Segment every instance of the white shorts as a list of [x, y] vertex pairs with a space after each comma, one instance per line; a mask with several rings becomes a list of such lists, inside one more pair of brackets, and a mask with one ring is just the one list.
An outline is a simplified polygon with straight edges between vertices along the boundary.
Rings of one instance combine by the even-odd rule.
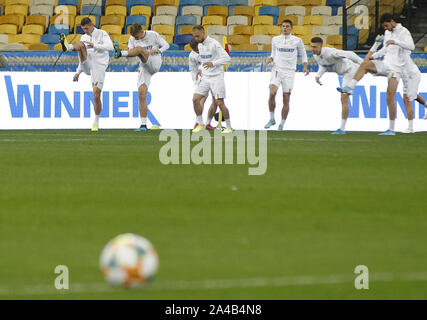
[[404, 94], [407, 94], [410, 101], [416, 100], [416, 99], [418, 95], [418, 91], [421, 80], [421, 73], [415, 73], [408, 75], [405, 72], [402, 77], [403, 85], [404, 86], [403, 91]]
[[91, 76], [91, 84], [97, 87], [101, 90], [103, 89], [104, 79], [105, 81], [106, 66], [100, 65], [95, 64], [88, 60], [87, 60], [83, 63], [81, 63], [81, 70], [86, 74]]
[[205, 97], [209, 96], [209, 92], [211, 92], [212, 96], [216, 99], [224, 99], [226, 98], [226, 94], [224, 77], [223, 73], [219, 75], [210, 77], [208, 76], [203, 76], [200, 80], [200, 81], [197, 85], [194, 92], [195, 94], [199, 94]]
[[289, 93], [292, 91], [294, 82], [295, 75], [294, 71], [287, 72], [273, 71], [271, 73], [270, 85], [275, 85], [278, 89], [281, 85], [283, 93]]
[[383, 61], [379, 60], [374, 60], [373, 63], [375, 66], [377, 70], [377, 74], [376, 72], [375, 76], [381, 76], [389, 78], [387, 79], [396, 78], [398, 82], [399, 82], [402, 77], [401, 73], [391, 69]]
[[160, 70], [162, 62], [162, 60], [161, 55], [152, 55], [154, 56], [149, 56], [149, 58], [147, 62], [143, 64], [140, 64], [137, 86], [139, 88], [141, 85], [145, 84], [148, 88], [150, 85], [151, 81], [151, 77]]
[[343, 79], [342, 86], [343, 88], [346, 87], [350, 86], [350, 82], [353, 80], [354, 76], [358, 70], [359, 66], [354, 66], [353, 68], [343, 75]]

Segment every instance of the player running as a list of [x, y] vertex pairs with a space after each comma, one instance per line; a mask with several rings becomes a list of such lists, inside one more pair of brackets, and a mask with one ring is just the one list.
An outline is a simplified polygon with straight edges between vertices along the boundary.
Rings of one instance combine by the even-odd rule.
[[125, 57], [139, 57], [140, 61], [139, 73], [137, 82], [139, 103], [139, 107], [141, 122], [140, 128], [139, 128], [134, 131], [147, 132], [147, 115], [148, 111], [147, 100], [147, 94], [151, 81], [152, 76], [160, 70], [162, 62], [161, 54], [165, 52], [169, 47], [167, 41], [156, 32], [151, 30], [144, 30], [141, 24], [135, 23], [130, 26], [130, 32], [131, 36], [128, 42], [128, 50], [120, 50], [118, 40], [114, 41], [114, 58]]
[[[201, 79], [201, 60], [199, 55], [198, 46], [198, 42], [193, 38], [189, 43], [192, 50], [189, 55], [189, 68], [192, 77], [193, 83], [197, 86]], [[210, 107], [208, 111], [207, 123], [205, 128], [208, 130], [216, 130], [211, 124], [212, 118], [214, 117], [217, 107], [215, 99], [212, 94], [212, 102]], [[203, 108], [206, 100], [206, 96], [201, 99], [201, 107]], [[194, 129], [198, 126], [197, 119]]]
[[[353, 78], [363, 60], [363, 59], [353, 52], [340, 50], [333, 48], [323, 47], [323, 40], [319, 37], [314, 37], [311, 41], [311, 47], [314, 58], [320, 67], [315, 79], [318, 84], [321, 85], [320, 79], [328, 69], [336, 73], [340, 76], [343, 76], [343, 86], [347, 86]], [[345, 93], [341, 93], [342, 115], [341, 128], [331, 133], [340, 135], [346, 133], [345, 129], [349, 111], [349, 103], [348, 101], [349, 95]]]
[[229, 112], [224, 102], [226, 95], [224, 76], [224, 65], [228, 64], [231, 60], [228, 54], [218, 41], [206, 35], [204, 28], [201, 25], [193, 26], [192, 34], [198, 45], [199, 54], [201, 62], [201, 70], [199, 73], [201, 78], [195, 89], [193, 97], [193, 105], [197, 118], [198, 126], [192, 130], [194, 132], [198, 132], [205, 129], [202, 117], [203, 109], [201, 102], [202, 99], [207, 97], [210, 91], [218, 106], [222, 112], [226, 121], [226, 128], [221, 133], [229, 133], [233, 132], [230, 120]]
[[99, 119], [102, 108], [101, 97], [101, 93], [104, 83], [106, 70], [109, 63], [109, 51], [113, 51], [113, 44], [107, 32], [103, 30], [97, 29], [89, 18], [86, 17], [81, 20], [81, 26], [85, 34], [81, 37], [79, 42], [68, 44], [65, 34], [60, 34], [60, 41], [63, 51], [78, 51], [79, 64], [72, 81], [78, 81], [81, 73], [83, 72], [91, 76], [91, 81], [93, 89], [95, 116], [91, 132], [97, 132], [99, 129]]
[[302, 40], [296, 36], [290, 35], [294, 24], [289, 20], [284, 20], [281, 25], [281, 35], [272, 38], [272, 50], [271, 55], [266, 62], [265, 70], [267, 68], [268, 64], [273, 63], [269, 88], [270, 90], [268, 103], [270, 114], [270, 119], [264, 127], [267, 129], [276, 124], [274, 113], [276, 106], [276, 102], [275, 98], [279, 87], [282, 85], [283, 97], [282, 120], [277, 130], [282, 131], [289, 112], [289, 105], [290, 97], [293, 86], [296, 69], [298, 53], [301, 56], [304, 68], [303, 71], [307, 77], [309, 73], [308, 68], [308, 61], [306, 51]]
[[[388, 78], [387, 99], [390, 123], [389, 129], [379, 135], [395, 135], [395, 119], [396, 115], [395, 96], [399, 81], [402, 77], [405, 60], [406, 51], [412, 51], [415, 47], [412, 37], [409, 31], [399, 23], [396, 22], [391, 14], [382, 14], [381, 23], [386, 31], [383, 39], [379, 36], [354, 77], [348, 86], [336, 89], [342, 93], [352, 94], [354, 88], [363, 77], [368, 72], [378, 76], [384, 76]], [[387, 48], [383, 61], [376, 60], [370, 61], [376, 57], [374, 53], [383, 42]]]

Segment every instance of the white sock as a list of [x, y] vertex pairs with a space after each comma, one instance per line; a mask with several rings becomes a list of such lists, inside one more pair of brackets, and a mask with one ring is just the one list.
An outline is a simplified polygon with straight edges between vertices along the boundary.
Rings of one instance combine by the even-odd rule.
[[68, 51], [73, 51], [74, 50], [74, 46], [72, 44], [68, 44], [68, 49], [67, 47]]
[[349, 87], [353, 89], [354, 89], [357, 84], [358, 81], [354, 79], [353, 78], [350, 82]]
[[142, 125], [146, 125], [147, 123], [147, 117], [141, 117], [140, 120], [141, 118], [141, 123]]
[[231, 123], [230, 119], [226, 119], [226, 127], [231, 129]]
[[197, 116], [197, 122], [198, 124], [203, 126], [204, 124], [202, 116], [200, 115], [201, 116]]
[[282, 119], [281, 122], [281, 126], [284, 126], [286, 119]]
[[413, 130], [413, 120], [408, 120], [409, 124], [408, 128]]
[[340, 129], [344, 131], [345, 131], [345, 130], [347, 119], [342, 119], [341, 125]]
[[209, 118], [208, 116], [206, 124], [209, 125], [211, 124], [212, 118]]
[[391, 131], [395, 131], [395, 120], [390, 120], [390, 129]]
[[128, 55], [128, 51], [123, 50], [122, 49], [121, 54], [123, 57], [127, 57]]
[[274, 112], [270, 112], [270, 116], [271, 120], [275, 120]]
[[99, 125], [99, 119], [100, 115], [95, 115], [94, 122], [94, 124]]

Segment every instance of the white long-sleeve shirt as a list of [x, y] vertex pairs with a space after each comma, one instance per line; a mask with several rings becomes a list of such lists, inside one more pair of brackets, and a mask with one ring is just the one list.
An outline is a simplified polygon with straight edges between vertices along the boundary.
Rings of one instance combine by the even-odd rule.
[[272, 48], [271, 57], [273, 60], [273, 71], [281, 71], [283, 72], [296, 71], [297, 62], [298, 54], [300, 55], [303, 63], [307, 63], [308, 61], [306, 51], [302, 40], [296, 36], [290, 35], [279, 35], [272, 38]]
[[[86, 43], [86, 48], [88, 56], [88, 60], [91, 64], [99, 67], [103, 67], [106, 69], [109, 63], [109, 52], [114, 50], [112, 42], [107, 32], [100, 29], [94, 28], [94, 29], [91, 35], [86, 34], [82, 35], [80, 41], [93, 43], [93, 47], [89, 47]], [[81, 66], [80, 63], [77, 69], [77, 73], [81, 73]]]
[[190, 71], [193, 82], [196, 83], [196, 78], [197, 72], [198, 72], [201, 65], [201, 60], [199, 54], [194, 51], [191, 51], [188, 58], [189, 62], [189, 71]]
[[[386, 31], [384, 35], [384, 44], [383, 48], [379, 51], [373, 54], [373, 58], [376, 59], [384, 56], [384, 64], [388, 66], [392, 70], [398, 72], [402, 72], [405, 64], [405, 55], [406, 55], [415, 49], [415, 45], [413, 39], [409, 30], [404, 27], [399, 23], [392, 31]], [[390, 40], [394, 40], [395, 44], [387, 46], [386, 43]]]
[[202, 64], [206, 62], [212, 62], [214, 67], [208, 68], [202, 68], [202, 76], [215, 76], [220, 75], [224, 73], [224, 65], [228, 64], [232, 60], [228, 54], [219, 42], [211, 37], [207, 36], [203, 42], [198, 44], [199, 56]]
[[[161, 51], [161, 53], [164, 53], [170, 46], [164, 38], [160, 36], [161, 35], [156, 32], [151, 30], [147, 30], [145, 31], [145, 35], [142, 39], [136, 40], [132, 35], [129, 39], [128, 44], [128, 48], [131, 49], [135, 48], [135, 47], [139, 46], [143, 48], [148, 51], [152, 49], [157, 49]], [[142, 65], [142, 62], [139, 63]]]
[[360, 65], [363, 61], [363, 59], [353, 52], [349, 51], [345, 51], [327, 47], [323, 47], [320, 55], [312, 55], [319, 66], [319, 70], [317, 74], [317, 77], [321, 78], [325, 72], [329, 70], [336, 73], [341, 76], [346, 74], [351, 70]]

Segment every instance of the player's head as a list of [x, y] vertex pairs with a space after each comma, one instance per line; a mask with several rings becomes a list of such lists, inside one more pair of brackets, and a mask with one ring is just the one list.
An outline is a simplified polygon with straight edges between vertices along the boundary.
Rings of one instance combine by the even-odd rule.
[[130, 27], [130, 34], [137, 40], [139, 40], [144, 37], [145, 33], [145, 31], [140, 24], [136, 23], [133, 23]]
[[198, 42], [193, 38], [192, 40], [191, 38], [190, 44], [189, 42], [191, 48], [194, 52], [199, 53], [198, 46]]
[[385, 30], [390, 31], [391, 31], [396, 27], [397, 23], [394, 19], [393, 15], [388, 13], [386, 13], [382, 15], [380, 21]]
[[322, 38], [318, 37], [313, 37], [311, 40], [311, 45], [310, 43], [311, 49], [313, 54], [318, 55], [320, 55], [322, 50], [323, 45], [323, 41]]
[[94, 25], [90, 18], [86, 17], [81, 20], [81, 26], [84, 32], [89, 35], [92, 34], [92, 33], [94, 29]]
[[202, 43], [206, 38], [205, 30], [203, 26], [201, 25], [195, 25], [192, 30], [192, 34], [197, 43]]
[[285, 19], [287, 20], [283, 20], [281, 24], [281, 33], [284, 35], [290, 35], [293, 27], [293, 22], [291, 20]]

